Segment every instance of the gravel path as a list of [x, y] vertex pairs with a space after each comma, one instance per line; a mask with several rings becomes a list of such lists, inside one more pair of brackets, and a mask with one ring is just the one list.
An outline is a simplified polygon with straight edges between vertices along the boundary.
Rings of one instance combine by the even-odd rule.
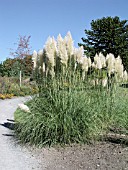
[[[8, 135], [13, 134], [13, 131], [9, 129], [2, 126], [0, 126], [0, 170], [34, 170], [32, 169], [38, 170], [42, 169], [38, 158], [38, 154], [37, 156], [35, 152], [33, 155], [32, 151], [29, 150], [29, 148], [24, 148], [26, 147], [21, 146], [15, 142], [13, 137], [11, 136], [5, 136]], [[16, 109], [17, 108], [19, 103], [22, 103], [28, 100], [30, 98], [26, 97], [19, 97], [21, 98], [16, 98], [4, 100], [0, 100], [0, 123], [2, 124], [5, 122], [7, 122], [7, 119], [14, 119], [14, 115], [13, 114]]]

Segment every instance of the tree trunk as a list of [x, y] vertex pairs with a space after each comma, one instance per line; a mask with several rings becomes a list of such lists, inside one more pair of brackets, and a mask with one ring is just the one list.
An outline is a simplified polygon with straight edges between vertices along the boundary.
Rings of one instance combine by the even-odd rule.
[[20, 86], [21, 88], [22, 77], [22, 73], [20, 69]]

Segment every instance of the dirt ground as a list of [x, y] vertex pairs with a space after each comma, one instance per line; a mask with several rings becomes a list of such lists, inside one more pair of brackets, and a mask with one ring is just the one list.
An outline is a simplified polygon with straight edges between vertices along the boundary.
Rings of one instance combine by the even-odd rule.
[[36, 151], [39, 153], [40, 164], [42, 161], [42, 165], [44, 165], [46, 165], [42, 167], [42, 170], [128, 170], [128, 147], [124, 146], [122, 146], [119, 144], [115, 144], [104, 142], [98, 142], [97, 144], [93, 145], [76, 145], [68, 147], [63, 148], [59, 147], [53, 148], [44, 148], [40, 150]]

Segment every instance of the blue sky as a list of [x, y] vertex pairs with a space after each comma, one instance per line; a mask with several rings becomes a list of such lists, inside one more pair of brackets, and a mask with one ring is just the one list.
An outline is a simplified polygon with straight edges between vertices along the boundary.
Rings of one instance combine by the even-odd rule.
[[128, 19], [128, 0], [0, 0], [0, 62], [10, 57], [9, 52], [10, 54], [10, 48], [15, 49], [17, 46], [13, 43], [17, 43], [19, 35], [24, 36], [24, 35], [28, 36], [31, 35], [30, 44], [32, 48], [32, 51], [42, 49], [48, 37], [49, 36], [53, 36], [56, 38], [59, 33], [64, 37], [69, 30], [72, 35], [74, 41], [75, 47], [80, 42], [82, 37], [85, 37], [84, 31], [86, 27], [86, 29], [90, 29], [90, 25], [91, 21], [97, 19], [108, 16], [119, 16], [121, 20]]

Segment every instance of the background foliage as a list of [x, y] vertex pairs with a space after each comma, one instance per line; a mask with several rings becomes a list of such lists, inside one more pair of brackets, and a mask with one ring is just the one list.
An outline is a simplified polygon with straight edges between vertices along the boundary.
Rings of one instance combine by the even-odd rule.
[[27, 56], [22, 59], [20, 58], [15, 58], [13, 59], [9, 58], [4, 61], [4, 62], [0, 64], [0, 74], [1, 76], [5, 76], [12, 77], [10, 76], [18, 77], [20, 72], [20, 70], [22, 70], [22, 74], [25, 76], [30, 76], [32, 73], [33, 64], [32, 61], [32, 56], [30, 55]]
[[127, 20], [120, 20], [120, 18], [116, 16], [117, 17], [104, 17], [100, 19], [94, 20], [92, 20], [91, 25], [91, 29], [89, 30], [85, 29], [85, 37], [82, 38], [83, 43], [79, 43], [79, 46], [83, 46], [86, 54], [91, 57], [98, 53], [102, 52], [105, 55], [109, 53], [113, 53], [116, 58], [119, 54], [121, 56], [125, 69], [128, 70], [128, 27]]

